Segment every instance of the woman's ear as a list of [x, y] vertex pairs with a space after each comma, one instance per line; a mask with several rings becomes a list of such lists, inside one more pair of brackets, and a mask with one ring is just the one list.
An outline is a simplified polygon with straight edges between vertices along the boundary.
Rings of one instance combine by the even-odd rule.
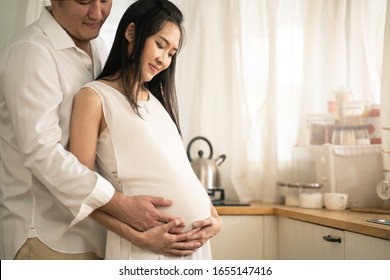
[[135, 28], [135, 24], [133, 22], [129, 24], [126, 30], [125, 35], [126, 38], [129, 43], [133, 43], [134, 39]]

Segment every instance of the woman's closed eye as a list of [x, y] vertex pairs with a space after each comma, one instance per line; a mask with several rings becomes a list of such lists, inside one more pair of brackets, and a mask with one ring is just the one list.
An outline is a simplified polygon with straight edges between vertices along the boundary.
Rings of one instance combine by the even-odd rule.
[[[156, 44], [159, 49], [165, 49], [166, 47], [166, 45], [161, 43], [157, 41], [156, 40]], [[173, 57], [176, 53], [176, 51], [170, 53], [169, 52], [168, 57]]]
[[156, 44], [159, 49], [164, 49], [164, 45], [156, 41]]

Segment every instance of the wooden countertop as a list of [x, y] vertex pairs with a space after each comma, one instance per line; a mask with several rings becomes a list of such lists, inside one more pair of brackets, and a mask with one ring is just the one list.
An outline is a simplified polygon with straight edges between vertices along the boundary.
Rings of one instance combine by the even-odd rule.
[[220, 215], [273, 215], [291, 218], [302, 221], [344, 230], [390, 240], [390, 226], [367, 222], [368, 219], [385, 219], [390, 220], [390, 215], [386, 214], [366, 213], [356, 212], [348, 210], [340, 211], [335, 211], [324, 209], [308, 209], [275, 204], [257, 203], [251, 203], [251, 206], [217, 206], [216, 209]]

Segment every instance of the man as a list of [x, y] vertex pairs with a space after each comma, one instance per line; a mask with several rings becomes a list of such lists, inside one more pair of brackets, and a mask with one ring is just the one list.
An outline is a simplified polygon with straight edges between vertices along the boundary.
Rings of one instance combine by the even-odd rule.
[[[73, 96], [85, 83], [94, 79], [100, 72], [106, 58], [106, 49], [98, 35], [101, 27], [111, 11], [112, 0], [74, 1], [51, 0], [51, 9], [44, 10], [39, 20], [23, 30], [8, 44], [0, 55], [0, 253], [0, 259], [98, 259], [104, 257], [104, 251], [106, 230], [88, 217], [95, 209], [99, 209], [140, 231], [158, 226], [167, 232], [178, 223], [173, 217], [158, 210], [154, 206], [168, 206], [173, 202], [160, 198], [147, 196], [127, 197], [116, 191], [110, 183], [78, 162], [74, 156], [67, 151], [69, 132], [69, 125]], [[213, 234], [213, 230], [219, 231], [220, 225], [218, 218], [199, 222], [200, 231], [187, 242], [180, 242], [189, 236], [183, 234], [169, 236], [169, 241], [161, 248], [161, 252], [176, 255], [189, 255]]]

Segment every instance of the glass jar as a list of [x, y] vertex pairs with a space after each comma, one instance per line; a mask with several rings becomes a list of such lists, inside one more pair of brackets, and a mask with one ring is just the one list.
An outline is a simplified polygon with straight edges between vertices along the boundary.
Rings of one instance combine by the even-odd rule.
[[284, 182], [277, 182], [278, 190], [279, 201], [278, 202], [282, 204], [285, 204], [286, 196], [286, 192], [287, 184]]
[[285, 193], [284, 202], [286, 206], [299, 206], [299, 188], [300, 184], [299, 183], [289, 182], [278, 182], [278, 186], [285, 188]]
[[362, 125], [355, 127], [355, 131], [356, 145], [370, 145], [370, 140], [368, 128], [368, 125]]
[[323, 206], [323, 198], [321, 189], [322, 185], [318, 183], [301, 183], [300, 186], [299, 203], [299, 207], [304, 208], [322, 208]]
[[343, 126], [340, 132], [340, 145], [356, 145], [356, 138], [354, 128], [353, 126]]
[[307, 116], [307, 126], [309, 130], [309, 145], [320, 145], [332, 142], [332, 135], [333, 129], [335, 122], [334, 116], [330, 114], [311, 114]]
[[342, 129], [342, 126], [335, 126], [333, 130], [332, 137], [332, 144], [335, 145], [340, 145], [340, 133]]

